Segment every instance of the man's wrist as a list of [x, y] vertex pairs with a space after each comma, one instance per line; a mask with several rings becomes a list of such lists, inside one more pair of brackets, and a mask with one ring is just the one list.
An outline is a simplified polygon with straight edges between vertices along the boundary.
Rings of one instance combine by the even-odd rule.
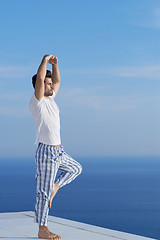
[[57, 63], [53, 63], [52, 66], [52, 68], [57, 68], [58, 66], [58, 61]]
[[44, 56], [42, 60], [42, 62], [43, 62], [47, 63], [48, 61], [46, 57]]

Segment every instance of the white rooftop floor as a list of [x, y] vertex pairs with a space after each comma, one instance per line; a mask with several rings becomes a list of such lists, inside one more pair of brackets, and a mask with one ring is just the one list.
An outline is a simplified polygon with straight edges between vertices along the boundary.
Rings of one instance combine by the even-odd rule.
[[[58, 234], [62, 237], [62, 240], [148, 240], [152, 238], [148, 238], [136, 235], [126, 233], [112, 230], [87, 224], [56, 217], [49, 216], [49, 222], [48, 226], [50, 230]], [[34, 212], [30, 211], [24, 212], [4, 213], [0, 213], [0, 240], [3, 239], [15, 240], [16, 239], [20, 240], [20, 239], [24, 240], [31, 239], [38, 239], [37, 235], [38, 229], [38, 225], [34, 221]]]

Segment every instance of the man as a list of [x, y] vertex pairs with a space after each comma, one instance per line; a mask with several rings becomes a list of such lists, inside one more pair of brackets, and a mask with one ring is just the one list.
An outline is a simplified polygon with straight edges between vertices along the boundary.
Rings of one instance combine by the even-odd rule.
[[[29, 106], [33, 116], [35, 122], [36, 132], [36, 144], [38, 144], [35, 157], [36, 169], [36, 175], [37, 193], [35, 207], [35, 222], [39, 224], [39, 228], [38, 237], [48, 239], [60, 239], [61, 237], [54, 233], [50, 232], [47, 226], [48, 224], [48, 216], [49, 208], [51, 208], [52, 201], [57, 192], [60, 188], [74, 180], [82, 171], [82, 166], [65, 152], [63, 146], [61, 145], [60, 130], [60, 126], [59, 109], [57, 105], [54, 100], [55, 96], [56, 96], [60, 86], [60, 75], [58, 65], [58, 60], [56, 56], [50, 55], [45, 55], [38, 69], [37, 74], [32, 77], [32, 83], [35, 90], [34, 94], [31, 99]], [[47, 62], [52, 65], [52, 73], [48, 70], [46, 70], [47, 66]], [[55, 183], [55, 180], [58, 169], [62, 171]]]

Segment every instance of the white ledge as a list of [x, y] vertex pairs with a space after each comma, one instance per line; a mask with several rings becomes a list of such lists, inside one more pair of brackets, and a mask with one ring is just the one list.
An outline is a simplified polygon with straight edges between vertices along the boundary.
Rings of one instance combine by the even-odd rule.
[[[150, 240], [154, 238], [149, 238], [132, 234], [122, 232], [96, 226], [79, 222], [74, 221], [61, 218], [52, 216], [49, 216], [49, 222], [48, 226], [50, 230], [56, 233], [62, 237], [62, 240]], [[24, 212], [18, 212], [0, 213], [0, 239], [6, 239], [12, 240], [19, 239], [17, 240], [24, 239], [22, 240], [29, 239], [38, 239], [37, 235], [38, 231], [38, 225], [34, 221], [34, 212], [30, 211]]]

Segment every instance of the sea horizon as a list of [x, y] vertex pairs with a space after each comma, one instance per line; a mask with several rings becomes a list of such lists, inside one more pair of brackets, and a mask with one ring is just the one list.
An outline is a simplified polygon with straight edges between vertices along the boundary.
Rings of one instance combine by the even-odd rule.
[[[49, 214], [55, 216], [68, 219], [116, 230], [153, 238], [160, 239], [160, 188], [159, 184], [160, 180], [160, 156], [121, 156], [107, 157], [80, 157], [75, 159], [81, 163], [83, 169], [81, 175], [76, 178], [73, 182], [63, 187], [58, 193], [53, 201], [52, 207]], [[0, 191], [1, 197], [0, 212], [34, 211], [34, 205], [36, 193], [35, 176], [35, 169], [34, 158], [0, 158], [0, 167], [1, 171], [0, 178]]]

